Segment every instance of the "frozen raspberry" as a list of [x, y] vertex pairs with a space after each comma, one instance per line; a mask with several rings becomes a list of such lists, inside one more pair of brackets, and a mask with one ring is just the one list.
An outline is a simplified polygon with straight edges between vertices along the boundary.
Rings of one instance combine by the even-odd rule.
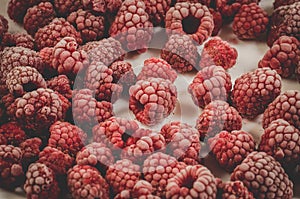
[[268, 155], [264, 152], [255, 152], [257, 151], [251, 153], [245, 158], [241, 164], [237, 166], [231, 175], [231, 181], [238, 180], [242, 181], [247, 188], [252, 192], [255, 198], [259, 199], [268, 198], [268, 199], [275, 198], [292, 198], [293, 194], [293, 183], [290, 181], [288, 176], [285, 172], [280, 163], [275, 160], [272, 156]]
[[199, 43], [200, 45], [211, 35], [214, 28], [214, 24], [213, 17], [209, 10], [206, 6], [199, 3], [180, 2], [175, 4], [175, 6], [170, 8], [166, 14], [165, 23], [166, 28], [168, 33], [175, 33], [186, 34], [190, 36], [192, 40]]
[[101, 15], [106, 16], [106, 17], [110, 24], [112, 22], [122, 4], [123, 1], [121, 0], [82, 0], [83, 5], [85, 9], [86, 10], [90, 10], [97, 15]]
[[300, 59], [300, 53], [299, 46], [300, 48], [300, 43], [295, 37], [287, 36], [280, 36], [273, 44], [270, 49], [266, 52], [264, 56], [260, 61], [258, 65], [260, 67], [269, 67], [277, 71], [280, 76], [284, 77], [288, 77], [292, 76], [295, 72], [295, 70], [299, 63]]
[[68, 22], [69, 22], [76, 27], [77, 31], [79, 31], [83, 40], [83, 42], [86, 42], [98, 40], [102, 39], [104, 36], [105, 27], [104, 26], [104, 17], [102, 16], [96, 16], [91, 13], [91, 12], [80, 9], [76, 11], [71, 13], [67, 18]]
[[219, 66], [211, 65], [213, 66], [206, 67], [201, 70], [197, 74], [194, 78], [192, 83], [190, 84], [188, 88], [188, 92], [190, 93], [195, 104], [200, 107], [203, 108], [207, 105], [212, 101], [217, 100], [222, 100], [226, 101], [229, 96], [229, 93], [232, 87], [231, 78], [229, 73], [227, 73], [223, 67]]
[[235, 16], [233, 21], [232, 28], [235, 35], [240, 39], [255, 39], [261, 37], [266, 31], [269, 21], [267, 12], [265, 11], [255, 3], [250, 3], [252, 4], [245, 4], [240, 8], [238, 12]]
[[40, 152], [40, 149], [42, 145], [42, 140], [39, 138], [29, 138], [31, 139], [26, 139], [25, 141], [21, 143], [19, 147], [21, 148], [22, 152], [22, 165], [25, 171], [26, 169], [27, 171], [28, 166], [32, 163], [38, 160], [38, 156]]
[[213, 17], [214, 24], [214, 28], [212, 32], [212, 35], [210, 36], [214, 36], [218, 35], [218, 34], [222, 27], [224, 22], [223, 23], [223, 19], [222, 16], [220, 12], [212, 8], [209, 8], [209, 10]]
[[83, 8], [82, 1], [80, 0], [53, 0], [55, 9], [57, 12], [59, 16], [66, 17], [71, 13], [78, 10], [79, 9]]
[[195, 44], [189, 36], [185, 35], [184, 35], [174, 34], [176, 35], [171, 35], [168, 40], [164, 47], [161, 51], [161, 58], [165, 60], [170, 64], [172, 68], [181, 73], [192, 71], [194, 68], [198, 68], [197, 65], [199, 57], [199, 55], [197, 51], [197, 48]]
[[201, 140], [205, 140], [208, 138], [213, 137], [217, 134], [223, 130], [231, 132], [231, 131], [236, 130], [240, 130], [242, 127], [242, 118], [236, 109], [228, 104], [227, 102], [218, 100], [215, 100], [208, 104], [204, 109], [197, 119], [196, 123], [196, 127], [200, 135]]
[[0, 43], [1, 43], [3, 36], [8, 30], [8, 22], [6, 18], [4, 16], [0, 15]]
[[50, 132], [50, 137], [48, 141], [48, 146], [58, 149], [65, 153], [67, 153], [73, 157], [76, 157], [77, 152], [79, 152], [85, 144], [87, 138], [87, 134], [81, 129], [78, 127], [67, 122], [64, 122], [58, 121], [51, 125], [51, 126], [49, 130]]
[[44, 78], [46, 79], [50, 79], [56, 76], [58, 76], [58, 72], [52, 67], [53, 53], [54, 48], [52, 47], [46, 47], [42, 49], [37, 53], [42, 61], [42, 68], [43, 69], [39, 70], [42, 75], [43, 73]]
[[112, 188], [115, 194], [120, 192], [123, 190], [132, 190], [137, 181], [141, 178], [141, 175], [140, 166], [131, 162], [130, 160], [126, 159], [121, 159], [123, 160], [118, 160], [115, 164], [111, 165], [108, 169], [105, 177], [108, 183]]
[[237, 78], [235, 82], [231, 97], [233, 105], [243, 117], [252, 119], [264, 112], [268, 105], [270, 103], [280, 94], [281, 90], [281, 77], [276, 71], [269, 68], [259, 68], [254, 71], [246, 73]]
[[199, 64], [201, 68], [202, 68], [213, 65], [221, 66], [226, 70], [234, 66], [236, 62], [238, 54], [237, 50], [233, 47], [231, 47], [229, 43], [223, 40], [219, 37], [215, 37], [206, 42], [202, 51], [200, 63]]
[[51, 169], [44, 164], [40, 163], [34, 163], [29, 166], [27, 173], [26, 171], [26, 181], [24, 185], [24, 190], [26, 193], [27, 198], [43, 198], [54, 199], [58, 198], [60, 191], [61, 191], [58, 185], [58, 182], [52, 169]]
[[281, 6], [290, 5], [296, 2], [298, 2], [298, 0], [275, 0], [273, 4], [274, 8], [275, 9]]
[[154, 58], [150, 58], [144, 61], [144, 65], [142, 69], [137, 78], [139, 80], [147, 80], [147, 78], [152, 77], [156, 78], [160, 78], [168, 80], [170, 80], [173, 84], [177, 77], [177, 73], [176, 72], [171, 66], [168, 62], [162, 59], [152, 57]]
[[58, 92], [69, 100], [73, 99], [72, 98], [72, 91], [70, 79], [65, 75], [59, 75], [47, 81], [47, 87], [53, 90]]
[[25, 15], [23, 20], [24, 28], [30, 35], [34, 36], [38, 29], [44, 27], [44, 26], [49, 24], [56, 16], [56, 13], [54, 9], [52, 4], [49, 2], [41, 2], [41, 3], [28, 9], [26, 15]]
[[218, 185], [218, 195], [221, 195], [217, 198], [224, 199], [232, 198], [239, 199], [254, 199], [253, 195], [248, 189], [241, 181], [237, 180], [238, 181], [230, 181], [223, 183], [222, 181], [222, 183]]
[[295, 127], [291, 125], [286, 121], [282, 119], [278, 119], [271, 122], [269, 126], [264, 130], [264, 134], [262, 135], [261, 140], [259, 147], [259, 151], [263, 151], [272, 156], [277, 160], [285, 167], [291, 168], [296, 166], [298, 162], [300, 154], [300, 134], [299, 130]]
[[16, 46], [17, 47], [21, 47], [28, 48], [34, 50], [35, 48], [34, 44], [35, 46], [34, 39], [29, 34], [25, 33], [21, 33], [17, 32], [18, 33], [7, 33], [3, 36], [2, 45], [10, 47]]
[[180, 171], [173, 177], [169, 179], [166, 188], [166, 198], [170, 199], [171, 198], [207, 198], [211, 199], [216, 198], [217, 190], [217, 186], [215, 178], [211, 172], [205, 167], [201, 165], [197, 165], [193, 166], [188, 166]]
[[199, 155], [201, 147], [200, 141], [199, 134], [196, 129], [187, 124], [178, 122], [173, 122], [165, 124], [161, 129], [161, 133], [164, 137], [166, 139], [167, 149], [167, 153], [173, 156], [179, 160], [184, 162], [187, 164], [198, 164], [200, 160], [199, 159]]
[[113, 145], [115, 150], [116, 149], [120, 148], [122, 149], [126, 146], [126, 142], [129, 137], [139, 128], [138, 124], [133, 120], [129, 120], [124, 118], [114, 117], [112, 117], [107, 120], [101, 123], [93, 128], [93, 140], [96, 142], [102, 143], [109, 147], [111, 143]]
[[149, 16], [146, 11], [146, 6], [143, 1], [135, 0], [125, 0], [122, 4], [115, 19], [110, 28], [109, 32], [110, 36], [115, 38], [122, 43], [123, 47], [129, 50], [129, 51], [133, 51], [144, 52], [145, 48], [146, 50], [152, 37], [153, 29], [153, 24], [149, 21]]
[[24, 95], [25, 93], [30, 92], [39, 88], [46, 88], [47, 86], [46, 82], [43, 77], [35, 68], [27, 66], [23, 66], [19, 67], [16, 67], [11, 70], [7, 75], [6, 80], [6, 85], [10, 93], [11, 93], [16, 97], [20, 97]]
[[77, 32], [77, 31], [74, 26], [73, 26], [67, 21], [63, 18], [54, 18], [49, 24], [39, 29], [36, 33], [34, 38], [35, 40], [36, 47], [39, 51], [40, 50], [45, 47], [52, 47], [54, 46], [65, 37], [71, 37], [75, 38], [78, 44], [82, 44], [82, 39], [79, 32]]
[[102, 177], [97, 169], [91, 166], [87, 165], [75, 165], [73, 168], [69, 169], [68, 173], [67, 174], [67, 182], [69, 190], [72, 196], [72, 198], [94, 198], [109, 199], [109, 186], [103, 177]]
[[256, 144], [252, 135], [244, 131], [240, 130], [235, 130], [231, 132], [225, 131], [221, 132], [214, 137], [208, 140], [212, 154], [214, 155], [216, 159], [219, 163], [221, 167], [225, 168], [228, 171], [233, 171], [234, 168], [238, 165], [246, 158], [248, 154], [255, 150], [255, 146]]
[[149, 78], [146, 80], [140, 80], [134, 85], [130, 87], [129, 92], [130, 96], [129, 103], [129, 107], [136, 117], [136, 119], [145, 124], [151, 126], [163, 121], [163, 119], [170, 115], [170, 114], [174, 109], [176, 104], [177, 98], [177, 90], [175, 85], [171, 81], [158, 78]]
[[6, 119], [11, 121], [15, 121], [16, 119], [15, 115], [17, 108], [16, 110], [16, 106], [15, 102], [16, 98], [10, 93], [9, 93], [5, 95], [1, 98], [0, 103], [1, 101], [1, 107], [2, 105], [5, 111], [5, 115], [3, 115], [7, 117]]
[[154, 26], [164, 26], [164, 22], [166, 14], [166, 12], [170, 9], [172, 0], [156, 0], [152, 1], [144, 0], [145, 5], [146, 7], [145, 9], [149, 16], [150, 21], [152, 22]]
[[65, 114], [62, 107], [62, 102], [57, 94], [53, 90], [49, 89], [39, 88], [39, 89], [27, 93], [21, 97], [15, 100], [16, 107], [16, 111], [15, 115], [19, 123], [26, 129], [33, 133], [33, 135], [39, 136], [43, 136], [47, 135], [48, 129], [51, 125], [57, 121], [64, 119]]
[[12, 190], [17, 187], [23, 184], [24, 182], [24, 174], [21, 163], [22, 156], [22, 152], [20, 148], [19, 147], [15, 147], [11, 145], [0, 145], [0, 181], [1, 187]]
[[26, 135], [24, 130], [22, 129], [18, 123], [14, 122], [9, 122], [0, 126], [0, 145], [9, 145], [18, 146], [26, 139]]
[[127, 91], [128, 92], [129, 87], [136, 83], [137, 78], [133, 70], [132, 66], [129, 62], [123, 61], [114, 61], [109, 67], [113, 72], [112, 77], [113, 75], [113, 83], [121, 84], [123, 87], [123, 91]]
[[77, 91], [77, 94], [76, 91], [72, 100], [73, 118], [75, 122], [76, 125], [85, 130], [90, 130], [93, 126], [106, 120], [114, 115], [113, 112], [113, 108], [111, 103], [106, 101], [99, 102], [93, 97], [92, 92], [91, 90], [87, 89], [84, 89]]

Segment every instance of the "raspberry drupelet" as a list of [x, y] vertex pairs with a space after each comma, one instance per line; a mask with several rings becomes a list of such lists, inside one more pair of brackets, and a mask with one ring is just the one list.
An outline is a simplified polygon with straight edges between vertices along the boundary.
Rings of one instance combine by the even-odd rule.
[[7, 122], [9, 123], [2, 124], [0, 127], [0, 145], [8, 145], [19, 146], [26, 138], [27, 137], [25, 132], [18, 123], [14, 122]]
[[2, 41], [2, 45], [8, 47], [14, 47], [14, 46], [18, 47], [22, 47], [27, 48], [33, 50], [35, 50], [35, 44], [34, 40], [32, 36], [26, 33], [23, 33], [18, 32], [14, 33], [8, 33], [4, 34]]

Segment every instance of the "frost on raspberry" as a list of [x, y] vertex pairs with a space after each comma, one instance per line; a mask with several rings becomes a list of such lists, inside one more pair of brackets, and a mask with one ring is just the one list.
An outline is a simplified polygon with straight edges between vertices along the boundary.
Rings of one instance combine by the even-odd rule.
[[235, 82], [234, 88], [233, 88], [231, 97], [233, 106], [237, 109], [240, 114], [244, 117], [252, 119], [264, 112], [268, 105], [280, 94], [281, 90], [281, 77], [276, 71], [269, 68], [259, 68], [254, 71], [246, 73], [239, 77]]
[[146, 11], [146, 6], [143, 1], [135, 0], [125, 0], [122, 4], [115, 19], [110, 28], [109, 31], [110, 36], [120, 41], [124, 48], [130, 51], [134, 51], [143, 52], [148, 48], [148, 45], [152, 37], [153, 31], [153, 24], [150, 22], [148, 13]]
[[169, 34], [186, 34], [191, 37], [193, 41], [197, 42], [201, 45], [208, 37], [212, 35], [212, 32], [214, 28], [214, 24], [213, 17], [208, 8], [200, 3], [179, 2], [175, 4], [175, 6], [170, 8], [166, 14], [165, 22], [165, 26]]
[[226, 72], [224, 68], [220, 66], [219, 66], [211, 65], [213, 66], [206, 67], [199, 71], [194, 78], [192, 83], [190, 84], [188, 88], [188, 92], [190, 93], [195, 104], [200, 107], [203, 108], [207, 105], [212, 101], [217, 100], [221, 100], [225, 101], [228, 99], [232, 86], [230, 74]]
[[139, 81], [129, 89], [130, 98], [129, 101], [129, 108], [135, 115], [137, 120], [141, 122], [146, 125], [151, 126], [163, 121], [163, 119], [170, 115], [170, 114], [175, 108], [176, 103], [177, 99], [177, 90], [175, 85], [171, 81], [158, 78], [149, 78], [146, 80], [141, 80]]
[[27, 137], [25, 132], [18, 123], [14, 122], [7, 122], [9, 123], [2, 124], [0, 127], [0, 145], [8, 145], [19, 146], [26, 138]]
[[236, 62], [238, 54], [237, 50], [233, 47], [227, 42], [223, 40], [219, 37], [215, 37], [206, 42], [202, 51], [200, 63], [199, 64], [201, 68], [202, 68], [213, 65], [221, 66], [226, 70], [234, 66]]

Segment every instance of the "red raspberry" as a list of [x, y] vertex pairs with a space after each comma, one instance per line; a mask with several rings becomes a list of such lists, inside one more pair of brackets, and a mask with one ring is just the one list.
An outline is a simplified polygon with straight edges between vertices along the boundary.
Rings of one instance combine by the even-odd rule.
[[209, 10], [213, 17], [214, 24], [214, 28], [212, 32], [212, 35], [210, 36], [214, 36], [218, 35], [218, 34], [222, 27], [224, 22], [222, 21], [224, 21], [220, 12], [212, 8], [209, 8]]
[[264, 112], [268, 105], [270, 103], [280, 94], [281, 90], [281, 77], [276, 71], [269, 68], [259, 68], [254, 71], [246, 73], [236, 79], [234, 87], [232, 91], [232, 95], [231, 96], [233, 105], [243, 117], [252, 119]]
[[87, 135], [83, 130], [78, 127], [67, 122], [64, 122], [58, 121], [51, 125], [49, 129], [50, 133], [50, 137], [48, 141], [48, 146], [61, 150], [61, 151], [70, 155], [75, 158], [78, 151], [79, 152], [84, 146], [86, 142], [87, 136]]
[[33, 46], [35, 45], [34, 40], [29, 34], [25, 33], [21, 33], [17, 32], [18, 33], [6, 33], [3, 37], [2, 41], [2, 45], [9, 47], [14, 47], [14, 46], [18, 47], [22, 47], [34, 50], [35, 47]]
[[105, 177], [108, 183], [112, 188], [113, 192], [116, 194], [122, 191], [123, 190], [132, 190], [134, 186], [141, 177], [141, 175], [140, 166], [131, 162], [130, 160], [126, 159], [121, 159], [123, 160], [118, 160], [115, 164], [111, 165], [108, 169]]
[[253, 195], [244, 184], [244, 183], [238, 180], [236, 181], [230, 181], [223, 183], [222, 181], [218, 186], [218, 193], [219, 197], [217, 198], [224, 199], [232, 198], [241, 199], [254, 199]]
[[25, 93], [30, 92], [39, 88], [46, 88], [47, 86], [46, 82], [43, 77], [35, 68], [27, 66], [22, 66], [20, 67], [16, 67], [11, 70], [10, 71], [7, 75], [6, 80], [6, 85], [10, 93], [14, 95], [16, 97], [20, 97], [24, 95]]
[[29, 166], [27, 173], [26, 171], [26, 181], [24, 185], [24, 190], [26, 193], [27, 198], [41, 198], [54, 199], [58, 198], [60, 191], [61, 191], [58, 185], [58, 182], [52, 169], [51, 169], [44, 164], [40, 163], [34, 163]]
[[91, 166], [87, 165], [75, 165], [73, 168], [69, 169], [68, 173], [67, 174], [67, 181], [68, 187], [72, 196], [72, 198], [94, 198], [109, 199], [109, 186], [103, 177], [102, 177], [97, 169]]
[[202, 51], [200, 63], [199, 64], [201, 68], [207, 67], [213, 65], [221, 66], [226, 70], [234, 66], [236, 62], [238, 54], [237, 50], [233, 47], [231, 47], [229, 43], [223, 40], [219, 37], [215, 37], [206, 42]]
[[177, 98], [177, 90], [175, 85], [171, 81], [158, 78], [149, 78], [146, 80], [140, 80], [134, 85], [129, 89], [130, 98], [129, 101], [129, 109], [133, 112], [136, 117], [136, 119], [143, 123], [143, 124], [151, 126], [163, 121], [163, 119], [170, 115], [170, 114], [174, 109], [176, 104]]
[[90, 10], [97, 15], [101, 15], [106, 16], [106, 17], [110, 23], [116, 15], [118, 11], [121, 6], [123, 1], [121, 0], [82, 0], [83, 5], [85, 9], [86, 10]]
[[194, 68], [198, 68], [197, 63], [199, 58], [199, 54], [198, 54], [196, 45], [188, 35], [184, 35], [174, 34], [176, 35], [171, 35], [168, 40], [164, 47], [161, 51], [161, 58], [165, 60], [170, 64], [172, 68], [181, 73], [192, 71]]
[[161, 129], [161, 130], [160, 134], [165, 138], [167, 146], [166, 145], [167, 151], [167, 153], [173, 156], [179, 160], [184, 162], [189, 165], [190, 164], [198, 164], [200, 160], [199, 158], [201, 146], [200, 142], [200, 138], [199, 134], [196, 129], [185, 123], [176, 122], [172, 122], [164, 125]]
[[173, 177], [169, 179], [166, 188], [166, 199], [175, 198], [206, 198], [211, 199], [216, 198], [217, 190], [217, 186], [215, 178], [211, 172], [205, 167], [201, 165], [197, 165], [193, 166], [188, 166], [180, 171]]
[[29, 165], [34, 162], [38, 160], [38, 156], [40, 152], [40, 149], [42, 145], [42, 140], [38, 138], [29, 138], [31, 139], [26, 139], [25, 141], [21, 143], [19, 147], [21, 148], [22, 152], [22, 163], [24, 170], [27, 170]]
[[83, 5], [81, 0], [53, 0], [54, 5], [55, 9], [57, 12], [59, 16], [66, 17], [71, 13], [78, 10], [79, 9], [83, 8]]
[[229, 93], [232, 87], [231, 78], [229, 73], [227, 73], [223, 67], [219, 66], [211, 65], [213, 66], [206, 67], [201, 70], [197, 74], [194, 78], [192, 83], [190, 84], [188, 88], [188, 92], [190, 93], [195, 104], [200, 107], [203, 108], [207, 105], [212, 101], [217, 100], [222, 100], [226, 101], [229, 96]]
[[143, 171], [144, 179], [149, 182], [150, 182], [153, 187], [153, 193], [154, 195], [162, 197], [166, 195], [166, 187], [168, 183], [168, 180], [173, 177], [178, 173], [181, 172], [179, 171], [187, 166], [183, 163], [178, 162], [175, 158], [169, 155], [165, 154], [161, 152], [157, 152], [149, 156], [144, 162], [143, 167]]
[[207, 140], [207, 138], [213, 137], [217, 134], [223, 130], [231, 132], [231, 131], [236, 130], [240, 130], [242, 127], [242, 118], [236, 109], [228, 104], [227, 102], [218, 100], [215, 100], [210, 103], [206, 106], [205, 107], [203, 111], [199, 116], [196, 122], [196, 127], [200, 135], [201, 140]]
[[76, 27], [77, 31], [79, 31], [83, 40], [83, 42], [86, 42], [103, 39], [104, 35], [105, 28], [104, 25], [104, 17], [102, 16], [96, 16], [90, 12], [80, 9], [74, 12], [73, 12], [67, 17], [67, 21], [69, 22]]
[[170, 9], [172, 1], [173, 0], [156, 0], [152, 1], [144, 0], [145, 5], [146, 7], [145, 9], [146, 11], [149, 15], [150, 20], [153, 24], [155, 26], [164, 26], [164, 20], [166, 16], [166, 12]]
[[72, 98], [72, 91], [70, 79], [65, 75], [59, 75], [47, 81], [47, 87], [55, 91], [60, 93], [62, 95], [69, 100], [73, 99]]
[[1, 187], [8, 189], [13, 190], [24, 183], [24, 174], [21, 163], [22, 156], [22, 152], [20, 148], [19, 147], [15, 147], [11, 145], [0, 145], [0, 177]]
[[0, 15], [0, 44], [4, 35], [8, 30], [8, 22], [6, 18], [4, 16]]
[[53, 53], [53, 47], [46, 47], [42, 49], [37, 53], [42, 61], [43, 65], [41, 70], [40, 71], [46, 79], [49, 79], [59, 75], [58, 74], [57, 71], [52, 67]]
[[18, 123], [14, 122], [9, 122], [0, 126], [0, 145], [9, 145], [18, 146], [26, 139], [26, 135], [25, 132]]
[[54, 174], [57, 175], [64, 175], [67, 171], [73, 164], [73, 159], [67, 154], [55, 148], [48, 146], [47, 145], [39, 154], [39, 158], [37, 162], [44, 164], [53, 170]]
[[152, 77], [157, 78], [161, 78], [166, 80], [170, 80], [173, 84], [177, 77], [177, 73], [176, 72], [171, 66], [168, 62], [162, 59], [152, 57], [154, 58], [150, 58], [144, 61], [144, 65], [142, 69], [137, 78], [139, 80], [147, 80], [147, 78]]
[[287, 36], [281, 36], [274, 42], [270, 49], [266, 52], [264, 56], [260, 61], [258, 65], [260, 67], [269, 67], [277, 71], [280, 76], [284, 77], [289, 77], [293, 75], [297, 66], [298, 66], [300, 59], [300, 53], [299, 46], [300, 48], [300, 43], [295, 37]]
[[261, 141], [259, 147], [259, 151], [263, 151], [272, 156], [282, 164], [286, 168], [291, 168], [296, 166], [299, 161], [300, 151], [300, 134], [299, 130], [295, 127], [291, 125], [286, 121], [282, 119], [278, 119], [271, 122], [269, 126], [265, 128], [264, 133], [261, 138]]
[[255, 39], [261, 37], [266, 31], [269, 21], [267, 12], [257, 5], [257, 3], [251, 3], [249, 4], [245, 4], [240, 8], [238, 12], [235, 16], [233, 22], [232, 27], [234, 34], [236, 34], [239, 39]]
[[166, 14], [165, 23], [166, 29], [169, 34], [174, 33], [186, 34], [190, 36], [192, 40], [199, 43], [200, 45], [211, 35], [214, 28], [214, 24], [213, 17], [209, 10], [206, 6], [199, 3], [180, 2], [175, 4], [175, 6], [170, 8]]
[[54, 18], [49, 24], [39, 29], [38, 30], [35, 35], [34, 40], [35, 38], [36, 49], [40, 50], [45, 47], [52, 47], [56, 45], [59, 41], [65, 37], [71, 37], [75, 38], [78, 44], [82, 44], [82, 39], [79, 32], [77, 32], [74, 26], [73, 26], [67, 21], [63, 18]]
[[296, 2], [298, 2], [298, 0], [275, 0], [273, 4], [274, 8], [275, 9], [281, 6], [290, 5]]
[[110, 36], [117, 38], [118, 41], [120, 41], [124, 48], [128, 49], [130, 51], [134, 51], [143, 52], [147, 47], [152, 37], [153, 29], [153, 24], [149, 20], [149, 16], [145, 10], [146, 6], [143, 1], [135, 0], [125, 0], [122, 4], [115, 19], [110, 28], [109, 31]]
[[256, 144], [252, 135], [244, 131], [241, 130], [237, 131], [235, 130], [231, 132], [225, 131], [221, 132], [214, 137], [208, 140], [212, 154], [214, 155], [216, 159], [219, 163], [221, 167], [225, 168], [228, 171], [233, 171], [235, 167], [241, 163], [251, 152], [255, 150], [255, 146]]
[[290, 181], [288, 176], [285, 172], [280, 163], [275, 160], [272, 156], [268, 155], [264, 152], [258, 152], [254, 151], [247, 156], [240, 165], [237, 166], [231, 175], [231, 180], [233, 181], [238, 180], [242, 181], [249, 191], [253, 193], [254, 197], [258, 199], [269, 198], [292, 198], [293, 194], [293, 183]]
[[24, 25], [24, 28], [30, 35], [34, 36], [38, 29], [44, 27], [44, 26], [49, 24], [56, 16], [56, 13], [54, 9], [52, 4], [49, 2], [41, 2], [41, 3], [28, 9], [26, 14], [24, 17], [23, 21]]
[[123, 87], [123, 91], [128, 91], [129, 87], [136, 83], [137, 78], [133, 70], [132, 66], [129, 62], [123, 61], [114, 61], [109, 67], [113, 72], [112, 77], [113, 75], [113, 83], [121, 84]]
[[15, 115], [16, 111], [16, 107], [15, 100], [16, 98], [11, 94], [9, 93], [5, 95], [1, 98], [0, 102], [1, 100], [1, 106], [3, 106], [5, 112], [4, 116], [8, 117], [6, 119], [6, 120], [15, 121], [16, 119]]

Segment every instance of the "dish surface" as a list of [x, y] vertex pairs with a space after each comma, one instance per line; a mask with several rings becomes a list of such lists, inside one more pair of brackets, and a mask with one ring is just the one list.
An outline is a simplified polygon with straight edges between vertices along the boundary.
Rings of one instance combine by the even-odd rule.
[[[236, 48], [238, 52], [238, 57], [236, 65], [231, 69], [229, 71], [233, 81], [243, 73], [256, 69], [258, 62], [263, 56], [268, 49], [268, 47], [264, 41], [244, 41], [238, 40], [234, 34], [233, 34], [230, 26], [224, 26], [219, 35], [221, 38], [229, 42], [232, 46]], [[164, 120], [163, 124], [171, 121], [180, 121], [185, 122], [193, 126], [195, 126], [196, 119], [202, 110], [195, 106], [190, 96], [187, 92], [187, 87], [195, 75], [195, 73], [190, 73], [188, 74], [180, 75], [175, 82], [178, 92], [178, 101], [174, 113]], [[142, 55], [130, 54], [125, 58], [133, 65], [136, 74], [140, 71], [145, 59], [152, 57], [159, 57], [160, 52], [159, 49], [151, 49]], [[251, 121], [244, 119], [242, 129], [252, 134], [258, 143], [263, 130], [261, 124], [262, 116], [258, 116], [255, 120]], [[214, 175], [223, 179], [224, 180], [229, 180], [230, 174], [225, 172], [222, 168], [220, 168], [215, 160], [210, 156], [205, 159], [205, 165], [212, 171]], [[118, 116], [134, 119], [134, 115], [128, 110], [128, 102], [124, 99], [119, 99], [114, 106], [114, 111], [117, 117]], [[25, 195], [20, 191], [13, 193], [0, 189], [0, 199], [24, 199]], [[292, 89], [299, 90], [300, 84], [294, 80], [283, 79], [282, 91], [290, 90]], [[261, 0], [260, 5], [270, 14], [273, 8], [272, 7], [273, 1], [269, 0]], [[24, 32], [24, 30], [18, 25], [9, 20], [9, 31], [12, 32]], [[8, 19], [6, 11], [8, 0], [1, 0], [0, 14], [5, 16]], [[299, 183], [294, 185], [294, 198], [300, 198], [300, 181]], [[156, 130], [159, 130], [163, 123], [152, 127]]]

